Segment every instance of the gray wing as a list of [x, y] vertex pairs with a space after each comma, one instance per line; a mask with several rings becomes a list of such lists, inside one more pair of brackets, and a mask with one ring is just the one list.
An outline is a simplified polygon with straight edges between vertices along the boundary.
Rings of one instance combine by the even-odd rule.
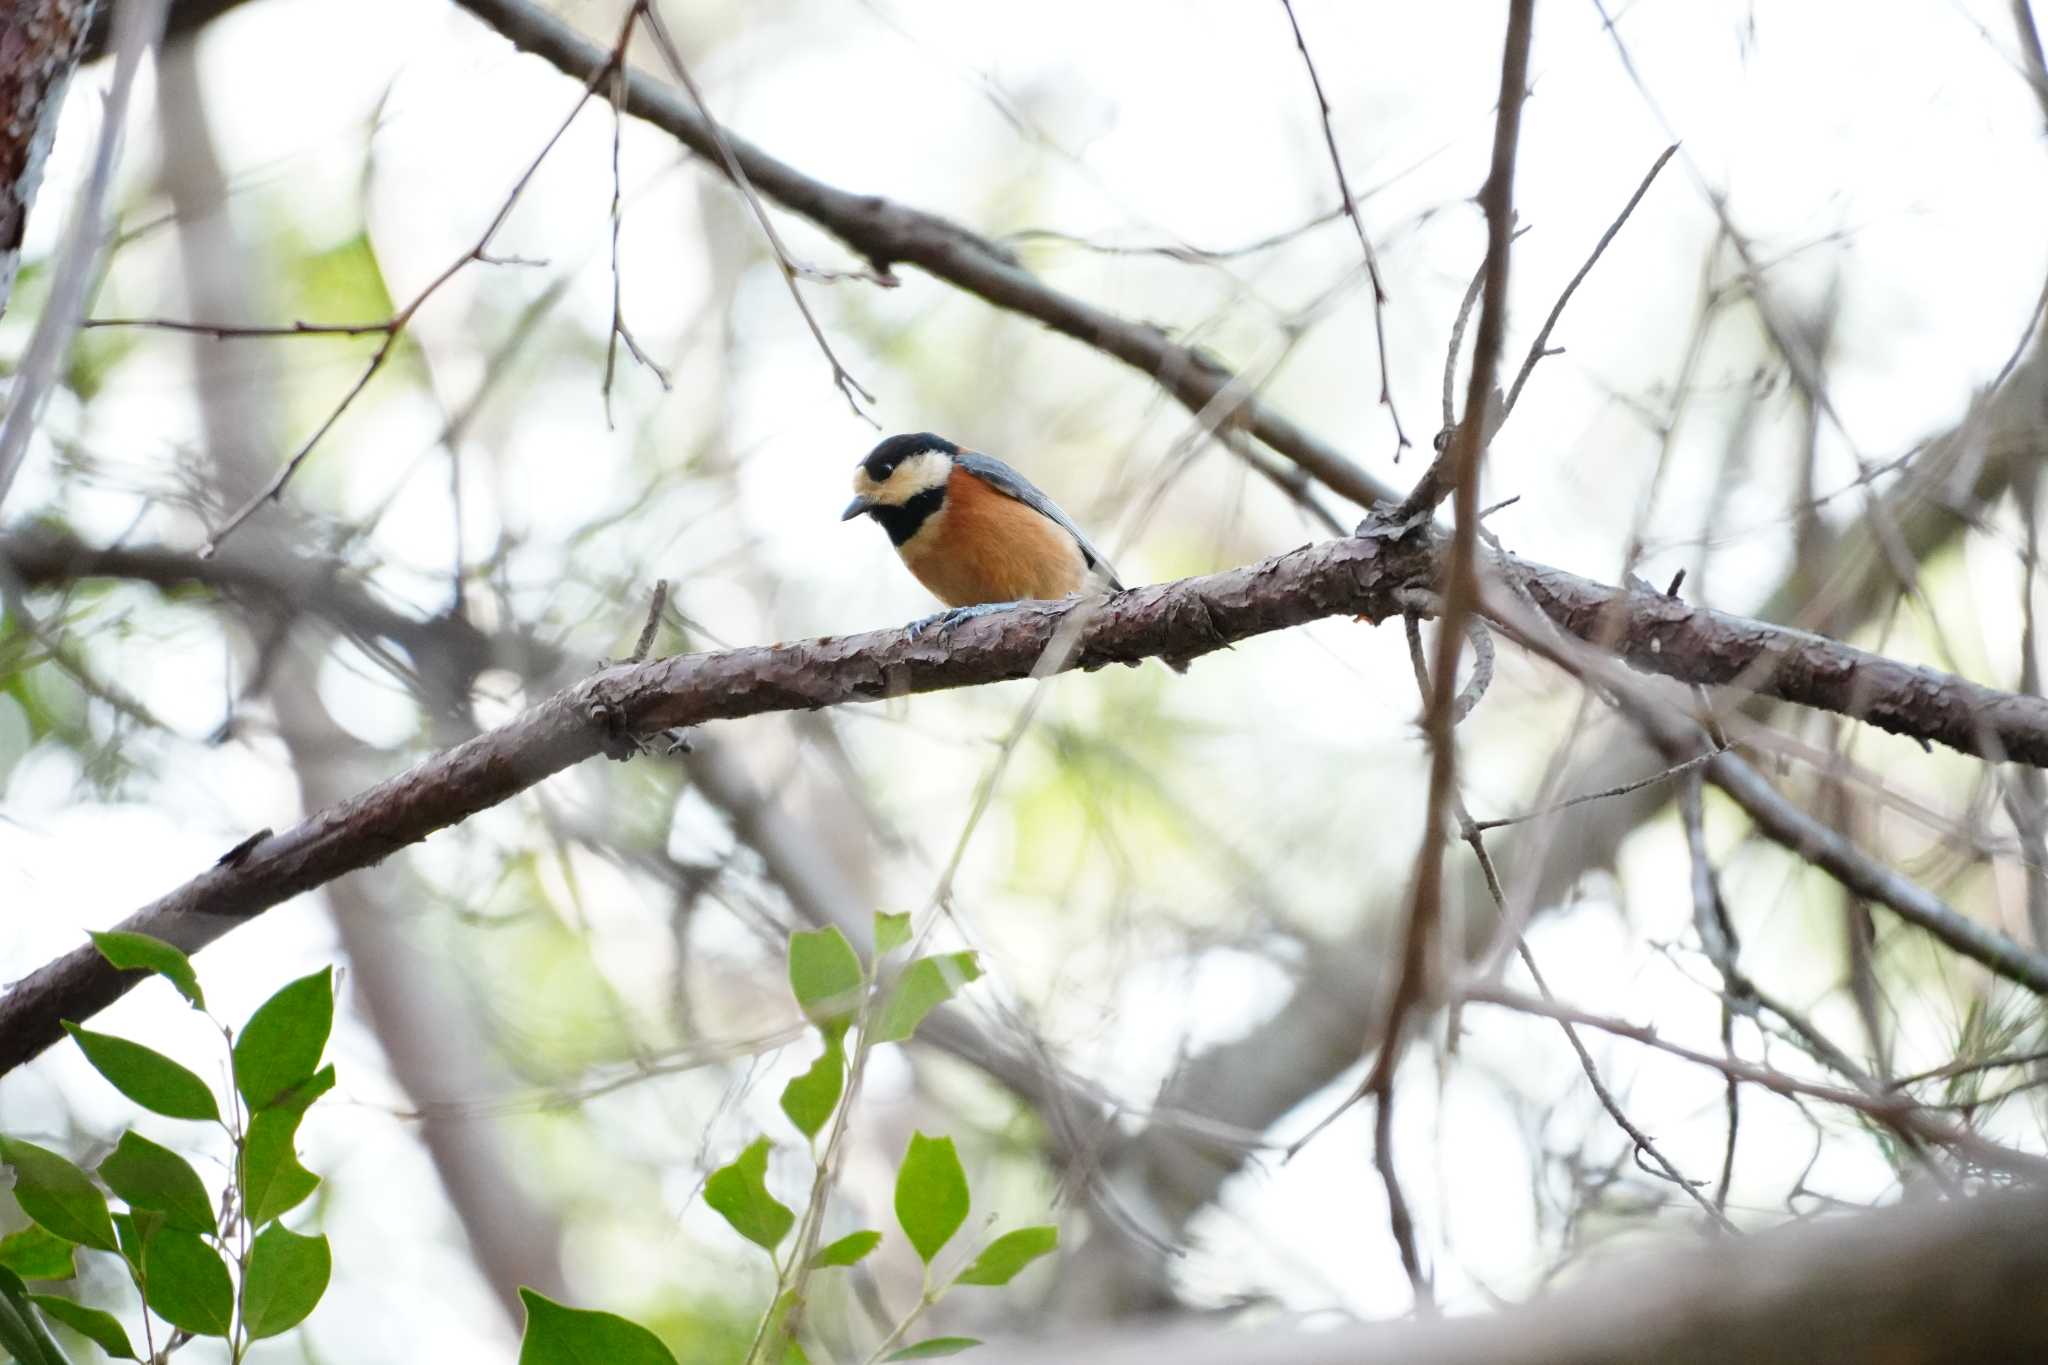
[[1025, 504], [1058, 524], [1074, 537], [1088, 566], [1105, 577], [1112, 591], [1125, 590], [1112, 566], [1067, 515], [1045, 494], [1020, 473], [999, 459], [978, 452], [963, 450], [954, 456], [956, 463], [1001, 493]]

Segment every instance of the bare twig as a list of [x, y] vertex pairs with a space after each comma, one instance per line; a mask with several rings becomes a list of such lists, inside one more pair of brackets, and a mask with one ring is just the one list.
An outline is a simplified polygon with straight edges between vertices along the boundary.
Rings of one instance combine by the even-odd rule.
[[212, 323], [161, 317], [111, 317], [87, 319], [81, 323], [81, 328], [143, 328], [206, 336], [217, 340], [260, 339], [299, 336], [338, 336], [349, 337], [387, 334], [392, 328], [391, 318], [361, 323], [312, 323], [301, 321], [278, 325], [248, 325]]
[[1548, 816], [1579, 805], [1620, 796], [1671, 780], [1710, 760], [1713, 755], [1710, 751], [1688, 758], [1638, 780], [1571, 797], [1518, 815], [1475, 822], [1475, 828], [1483, 832], [1514, 825]]
[[[622, 58], [613, 62], [609, 87], [609, 97], [613, 114], [613, 131], [611, 157], [613, 192], [609, 211], [612, 288], [612, 310], [601, 391], [608, 427], [612, 426], [611, 398], [619, 340], [624, 340], [632, 357], [655, 375], [664, 392], [673, 388], [670, 374], [643, 351], [625, 321], [623, 309], [623, 280], [619, 257], [619, 241], [623, 221], [621, 155], [626, 67]], [[617, 52], [623, 54], [641, 10], [638, 6], [628, 12]]]
[[[1467, 326], [1485, 281], [1486, 258], [1482, 257], [1480, 265], [1476, 268], [1455, 316], [1447, 348], [1441, 388], [1442, 425], [1432, 445], [1439, 453], [1446, 448], [1454, 433], [1457, 421], [1455, 405], [1455, 377]], [[1511, 243], [1530, 230], [1525, 226], [1516, 229], [1510, 239]]]
[[[1717, 1229], [1727, 1234], [1739, 1231], [1727, 1217], [1718, 1200], [1710, 1201], [1700, 1192], [1699, 1183], [1685, 1177], [1648, 1134], [1631, 1120], [1600, 1076], [1595, 1061], [1579, 1035], [1575, 1021], [1555, 1015], [1597, 1099], [1612, 1120], [1629, 1139], [1639, 1158], [1646, 1158], [1655, 1164], [1657, 1173], [1692, 1199]], [[1555, 998], [1524, 939], [1518, 937], [1516, 944], [1518, 954], [1545, 1004], [1554, 1004]], [[1478, 999], [1477, 995], [1466, 995], [1465, 1000]]]
[[[441, 271], [381, 328], [383, 340], [358, 378], [339, 403], [263, 487], [214, 530], [202, 549], [202, 555], [216, 554], [224, 541], [265, 503], [276, 500], [309, 455], [388, 362], [413, 318], [436, 292], [470, 263], [488, 261], [487, 249], [538, 170], [615, 65], [623, 60], [623, 42], [630, 34], [630, 26], [621, 34], [621, 47], [588, 79], [567, 115], [517, 180], [476, 242]], [[219, 329], [208, 327], [199, 329], [219, 333]]]
[[1628, 201], [1597, 242], [1591, 253], [1557, 299], [1531, 346], [1507, 393], [1500, 420], [1503, 424], [1512, 412], [1518, 397], [1536, 365], [1548, 353], [1546, 346], [1551, 333], [1573, 294], [1595, 266], [1608, 246], [1626, 223], [1661, 171], [1678, 149], [1675, 143], [1666, 148], [1654, 162]]
[[1782, 1095], [1815, 1099], [1860, 1113], [1904, 1135], [1945, 1147], [1982, 1168], [2039, 1179], [2048, 1178], [2048, 1158], [2006, 1147], [1938, 1115], [1906, 1097], [1885, 1098], [1812, 1081], [1731, 1058], [1703, 1052], [1663, 1039], [1655, 1030], [1497, 987], [1478, 987], [1467, 996], [1469, 1002], [1501, 1006], [1532, 1015], [1562, 1020], [1629, 1040]]
[[681, 54], [652, 0], [637, 0], [633, 11], [642, 17], [669, 67], [694, 101], [729, 178], [740, 191], [762, 231], [794, 302], [832, 371], [833, 380], [857, 416], [880, 429], [872, 416], [861, 406], [861, 399], [872, 405], [875, 397], [863, 387], [841, 363], [800, 291], [797, 266], [781, 240], [745, 168], [681, 58]]
[[1374, 1136], [1374, 1161], [1387, 1198], [1390, 1229], [1413, 1292], [1417, 1311], [1426, 1316], [1434, 1315], [1436, 1308], [1432, 1282], [1418, 1250], [1413, 1219], [1395, 1169], [1392, 1136], [1392, 1076], [1390, 1072], [1382, 1076], [1373, 1093], [1375, 1101]]
[[1331, 120], [1332, 111], [1290, 0], [1281, 0], [1316, 98], [1322, 127], [1336, 179], [1343, 209], [1353, 225], [1372, 285], [1374, 321], [1381, 388], [1378, 401], [1388, 409], [1397, 437], [1396, 457], [1411, 444], [1401, 424], [1392, 392], [1388, 367], [1384, 312], [1388, 299], [1377, 256], [1365, 228], [1346, 176]]
[[[1699, 1192], [1694, 1181], [1687, 1180], [1647, 1133], [1632, 1121], [1602, 1079], [1595, 1062], [1570, 1022], [1558, 1021], [1598, 1102], [1631, 1142], [1639, 1160], [1646, 1158], [1654, 1163], [1663, 1177], [1689, 1195], [1722, 1231], [1736, 1231], [1717, 1205], [1710, 1205]], [[1502, 883], [1478, 825], [1473, 822], [1461, 796], [1455, 798], [1455, 814], [1462, 837], [1472, 850], [1502, 923], [1510, 924], [1510, 913]], [[1432, 692], [1415, 616], [1409, 615], [1406, 620], [1411, 665], [1419, 691], [1426, 699]], [[1554, 997], [1524, 937], [1517, 931], [1514, 941], [1518, 954], [1544, 1000]], [[1455, 1031], [1457, 1024], [1455, 1013], [1450, 1026]]]
[[669, 584], [667, 579], [657, 580], [652, 592], [648, 614], [634, 650], [625, 662], [637, 664], [644, 661], [648, 656], [653, 644], [667, 600]]
[[1049, 242], [1076, 247], [1093, 253], [1110, 256], [1156, 256], [1189, 264], [1211, 264], [1256, 254], [1287, 244], [1318, 228], [1349, 217], [1347, 206], [1341, 203], [1336, 207], [1318, 214], [1301, 224], [1231, 247], [1209, 249], [1173, 243], [1139, 244], [1108, 243], [1054, 228], [1025, 228], [1004, 234], [1001, 240], [1007, 243]]
[[1487, 399], [1493, 388], [1504, 334], [1512, 209], [1512, 187], [1532, 32], [1534, 0], [1512, 0], [1508, 15], [1491, 170], [1481, 195], [1490, 232], [1480, 319], [1464, 417], [1447, 450], [1435, 460], [1403, 507], [1403, 514], [1436, 505], [1426, 488], [1448, 464], [1449, 491], [1456, 492], [1455, 530], [1442, 587], [1443, 606], [1424, 721], [1431, 757], [1424, 833], [1418, 854], [1412, 902], [1381, 1046], [1366, 1088], [1383, 1087], [1401, 1051], [1403, 1019], [1427, 991], [1426, 977], [1441, 914], [1445, 819], [1457, 795], [1454, 728], [1458, 640], [1478, 596], [1475, 578], [1479, 469], [1485, 441]]
[[2048, 120], [2048, 58], [2044, 58], [2043, 43], [2032, 13], [2029, 0], [2009, 0], [2022, 53], [2025, 76], [2042, 109], [2044, 120]]

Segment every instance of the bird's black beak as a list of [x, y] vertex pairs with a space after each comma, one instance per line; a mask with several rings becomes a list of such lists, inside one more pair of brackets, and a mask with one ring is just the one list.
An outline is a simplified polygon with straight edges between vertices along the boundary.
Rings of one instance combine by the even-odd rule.
[[852, 519], [869, 511], [875, 504], [871, 498], [861, 496], [853, 499], [842, 512], [840, 520], [844, 521]]

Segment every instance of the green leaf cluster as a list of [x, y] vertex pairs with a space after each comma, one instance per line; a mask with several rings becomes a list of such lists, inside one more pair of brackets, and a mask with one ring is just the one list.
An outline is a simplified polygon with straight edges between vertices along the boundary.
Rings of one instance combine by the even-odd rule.
[[[223, 1101], [199, 1075], [149, 1046], [67, 1021], [65, 1027], [93, 1068], [133, 1103], [166, 1118], [213, 1125], [233, 1148], [233, 1183], [218, 1204], [185, 1156], [135, 1131], [126, 1131], [93, 1172], [36, 1143], [0, 1133], [0, 1162], [11, 1170], [15, 1197], [32, 1224], [0, 1241], [0, 1349], [35, 1365], [67, 1360], [48, 1324], [79, 1334], [116, 1359], [141, 1359], [160, 1346], [137, 1348], [120, 1316], [67, 1295], [30, 1291], [28, 1282], [61, 1284], [77, 1277], [80, 1250], [118, 1256], [139, 1296], [145, 1344], [157, 1340], [153, 1319], [186, 1334], [224, 1338], [238, 1360], [249, 1343], [287, 1331], [311, 1314], [332, 1273], [327, 1238], [294, 1232], [277, 1221], [311, 1194], [319, 1180], [297, 1160], [295, 1137], [308, 1106], [334, 1085], [334, 1068], [321, 1066], [334, 1015], [331, 968], [284, 985], [254, 1013], [231, 1046], [235, 1093]], [[205, 996], [187, 955], [173, 945], [144, 935], [120, 931], [93, 935], [98, 950], [114, 967], [161, 975], [194, 1009], [205, 1010]]]
[[[705, 1181], [704, 1200], [738, 1235], [767, 1253], [777, 1273], [777, 1292], [760, 1324], [748, 1362], [803, 1360], [796, 1333], [811, 1272], [855, 1266], [883, 1245], [884, 1232], [863, 1228], [817, 1246], [833, 1172], [832, 1156], [847, 1120], [845, 1104], [873, 1047], [908, 1041], [926, 1017], [982, 974], [974, 952], [914, 956], [891, 969], [888, 960], [914, 942], [909, 915], [877, 914], [874, 925], [875, 960], [865, 963], [838, 927], [794, 933], [789, 943], [788, 976], [795, 1004], [817, 1033], [822, 1049], [805, 1070], [785, 1084], [780, 1109], [809, 1146], [816, 1168], [810, 1200], [801, 1212], [780, 1201], [769, 1187], [770, 1137], [758, 1137]], [[898, 1169], [893, 1200], [898, 1227], [925, 1270], [924, 1294], [877, 1349], [875, 1359], [910, 1360], [950, 1356], [980, 1343], [966, 1337], [935, 1337], [899, 1347], [917, 1321], [950, 1290], [959, 1286], [1001, 1286], [1058, 1245], [1055, 1226], [1017, 1228], [992, 1241], [949, 1281], [933, 1281], [932, 1264], [965, 1224], [971, 1205], [969, 1184], [953, 1140], [914, 1133]], [[523, 1289], [528, 1314], [520, 1365], [605, 1361], [673, 1365], [674, 1357], [655, 1335], [614, 1314], [566, 1307]]]

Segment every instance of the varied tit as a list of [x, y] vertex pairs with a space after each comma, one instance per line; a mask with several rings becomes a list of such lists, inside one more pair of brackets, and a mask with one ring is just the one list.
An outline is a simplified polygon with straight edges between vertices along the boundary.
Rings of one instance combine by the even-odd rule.
[[882, 525], [909, 570], [951, 610], [913, 627], [913, 634], [935, 621], [947, 624], [1022, 600], [1048, 600], [1086, 592], [1118, 592], [1124, 589], [1111, 566], [1059, 506], [1021, 474], [998, 459], [962, 448], [934, 434], [895, 435], [879, 443], [857, 466], [852, 484], [856, 495], [843, 512], [842, 521], [866, 514]]

